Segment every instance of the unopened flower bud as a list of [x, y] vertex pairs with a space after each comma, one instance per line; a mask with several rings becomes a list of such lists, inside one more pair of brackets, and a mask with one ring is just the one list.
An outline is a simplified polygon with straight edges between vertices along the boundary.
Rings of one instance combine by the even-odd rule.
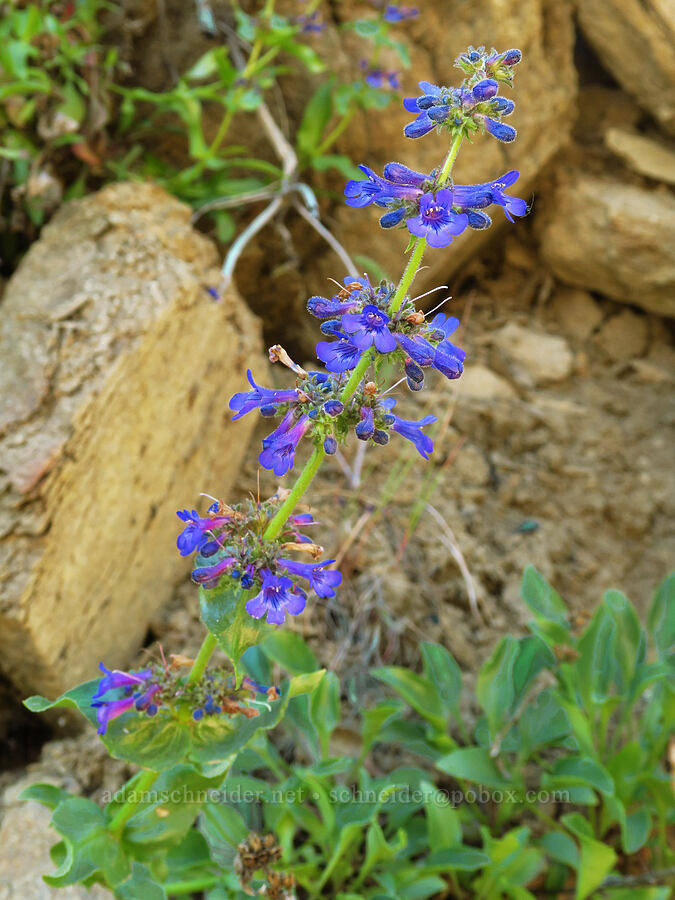
[[376, 429], [373, 434], [372, 438], [374, 442], [378, 444], [383, 446], [388, 444], [390, 438], [388, 432], [378, 429]]
[[493, 79], [483, 79], [473, 86], [471, 90], [473, 98], [477, 101], [484, 101], [493, 98], [498, 92], [499, 87], [498, 82]]
[[343, 412], [344, 408], [344, 404], [340, 401], [336, 399], [329, 399], [324, 403], [323, 407], [323, 411], [327, 414], [333, 417], [337, 416]]
[[338, 445], [335, 437], [331, 435], [332, 436], [327, 436], [324, 440], [323, 447], [326, 454], [331, 455], [335, 454], [337, 450]]
[[425, 317], [423, 312], [416, 309], [415, 311], [405, 316], [405, 321], [413, 325], [421, 325], [425, 321]]
[[502, 54], [500, 60], [503, 65], [510, 66], [518, 64], [522, 58], [522, 52], [518, 49], [513, 48], [506, 51]]
[[341, 321], [338, 319], [330, 319], [321, 323], [320, 328], [321, 332], [326, 335], [332, 335], [341, 336], [342, 330]]

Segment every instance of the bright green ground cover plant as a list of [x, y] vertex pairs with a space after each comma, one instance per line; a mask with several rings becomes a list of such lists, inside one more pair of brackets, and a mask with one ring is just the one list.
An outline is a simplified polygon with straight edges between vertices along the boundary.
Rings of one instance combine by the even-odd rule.
[[64, 194], [72, 196], [82, 191], [89, 167], [102, 164], [98, 154], [103, 151], [102, 134], [109, 117], [109, 90], [116, 60], [115, 50], [101, 48], [100, 13], [109, 6], [105, 0], [51, 1], [34, 3], [0, 2], [0, 131], [2, 138], [0, 149], [0, 202], [6, 223], [2, 230], [0, 253], [6, 263], [12, 261], [20, 248], [19, 233], [41, 226], [44, 220], [60, 203]]
[[[673, 716], [673, 577], [658, 589], [645, 630], [624, 595], [609, 591], [583, 635], [574, 636], [563, 601], [535, 570], [526, 571], [522, 596], [535, 614], [528, 637], [505, 636], [479, 674], [475, 699], [484, 714], [471, 729], [460, 705], [461, 672], [446, 648], [422, 643], [423, 674], [391, 666], [371, 673], [399, 696], [362, 711], [359, 744], [352, 754], [337, 754], [331, 739], [341, 720], [341, 690], [336, 673], [325, 672], [285, 619], [303, 613], [311, 590], [320, 599], [334, 597], [342, 578], [315, 538], [318, 524], [301, 501], [323, 461], [354, 434], [375, 449], [403, 437], [427, 460], [434, 446], [425, 429], [437, 419], [430, 413], [415, 421], [397, 416], [395, 390], [402, 384], [416, 397], [431, 369], [449, 379], [461, 377], [465, 352], [449, 341], [459, 320], [418, 310], [409, 292], [426, 250], [444, 248], [466, 229], [490, 227], [489, 207], [501, 207], [509, 220], [527, 213], [526, 203], [505, 191], [519, 176], [514, 170], [482, 185], [457, 185], [451, 175], [463, 139], [482, 130], [508, 144], [517, 132], [502, 120], [514, 107], [498, 90], [511, 84], [521, 53], [470, 48], [456, 60], [465, 77], [459, 89], [420, 82], [421, 96], [403, 101], [415, 118], [404, 131], [413, 140], [435, 131], [448, 135], [449, 146], [438, 168], [424, 174], [392, 161], [381, 178], [366, 166], [344, 188], [349, 206], [379, 205], [382, 226], [407, 229], [409, 259], [397, 285], [349, 272], [337, 294], [307, 301], [326, 338], [315, 351], [326, 370], [306, 372], [277, 344], [269, 356], [292, 371], [295, 385], [280, 390], [261, 387], [247, 371], [250, 388], [229, 399], [235, 420], [255, 410], [280, 422], [264, 440], [258, 462], [280, 478], [292, 470], [303, 437], [312, 443], [312, 453], [291, 489], [232, 505], [214, 498], [205, 515], [180, 509], [179, 553], [191, 557], [206, 637], [194, 661], [176, 653], [135, 671], [108, 670], [53, 701], [34, 696], [25, 702], [34, 711], [73, 706], [96, 728], [110, 754], [141, 769], [104, 807], [49, 785], [34, 785], [23, 794], [53, 808], [52, 825], [62, 838], [52, 850], [56, 871], [44, 878], [51, 886], [102, 883], [120, 898], [165, 898], [204, 894], [211, 900], [246, 896], [397, 900], [432, 897], [516, 898], [556, 897], [665, 900], [672, 852], [667, 843], [673, 793], [663, 764]], [[635, 857], [647, 862], [630, 882], [623, 874]], [[227, 666], [208, 665], [216, 646], [226, 654]]]

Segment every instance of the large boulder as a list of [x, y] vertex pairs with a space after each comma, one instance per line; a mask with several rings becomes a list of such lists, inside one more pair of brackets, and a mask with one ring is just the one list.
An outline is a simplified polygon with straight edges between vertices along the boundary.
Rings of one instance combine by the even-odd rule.
[[671, 134], [675, 134], [675, 5], [667, 0], [576, 0], [579, 23], [584, 34], [606, 67], [625, 90]]
[[633, 304], [662, 315], [675, 316], [675, 247], [666, 237], [675, 233], [675, 198], [670, 192], [659, 189], [648, 189], [616, 180], [572, 172], [564, 175], [553, 194], [548, 198], [540, 226], [542, 256], [561, 282], [595, 291], [617, 300]]
[[225, 492], [236, 476], [248, 435], [248, 422], [230, 424], [227, 397], [241, 386], [243, 369], [260, 351], [259, 324], [234, 292], [215, 304], [204, 287], [215, 276], [216, 248], [190, 226], [189, 209], [153, 185], [121, 183], [66, 205], [43, 231], [7, 287], [1, 309], [0, 426], [0, 665], [20, 688], [52, 694], [95, 674], [99, 659], [112, 666], [125, 663], [142, 640], [153, 612], [163, 603], [186, 570], [175, 549], [176, 508], [195, 503], [201, 490]]

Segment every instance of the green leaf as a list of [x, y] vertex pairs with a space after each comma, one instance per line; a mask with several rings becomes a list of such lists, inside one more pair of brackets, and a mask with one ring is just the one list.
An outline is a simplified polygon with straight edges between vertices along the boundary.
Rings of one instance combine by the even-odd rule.
[[445, 711], [438, 695], [429, 679], [403, 667], [390, 666], [374, 669], [371, 673], [374, 677], [387, 684], [399, 693], [408, 704], [439, 731], [445, 731], [446, 723]]
[[296, 134], [296, 145], [300, 155], [308, 157], [313, 156], [322, 139], [326, 128], [333, 114], [333, 96], [334, 79], [332, 78], [323, 82], [308, 101]]
[[152, 788], [137, 806], [137, 811], [128, 821], [124, 830], [124, 840], [130, 844], [146, 845], [164, 843], [178, 843], [190, 829], [199, 811], [207, 800], [207, 791], [216, 786], [217, 781], [203, 776], [190, 766], [179, 765], [160, 774], [153, 784]]
[[50, 824], [62, 835], [66, 853], [58, 869], [50, 875], [43, 876], [46, 883], [54, 887], [61, 887], [83, 881], [100, 870], [107, 881], [112, 887], [125, 880], [130, 874], [130, 865], [119, 843], [107, 830], [107, 821], [103, 812], [93, 801], [80, 797], [67, 797], [55, 810]]
[[164, 888], [153, 879], [151, 871], [144, 865], [135, 861], [132, 864], [131, 877], [115, 888], [115, 896], [123, 900], [137, 900], [141, 897], [145, 900], [166, 900], [166, 894]]
[[528, 758], [535, 750], [546, 745], [559, 743], [568, 738], [571, 733], [571, 727], [568, 715], [551, 691], [547, 689], [539, 694], [533, 703], [526, 706], [518, 724], [520, 740], [520, 749], [524, 758]]
[[201, 587], [199, 591], [201, 617], [205, 626], [216, 638], [219, 644], [233, 664], [236, 672], [241, 655], [250, 647], [260, 643], [272, 627], [250, 616], [245, 609], [246, 602], [250, 599], [250, 592], [242, 590], [239, 583], [226, 578], [216, 588], [207, 590]]
[[396, 716], [401, 714], [402, 706], [400, 700], [386, 701], [368, 709], [362, 710], [362, 758], [366, 755], [375, 741], [378, 739], [381, 729]]
[[585, 837], [579, 837], [581, 849], [575, 900], [584, 900], [595, 891], [611, 871], [617, 859], [615, 851], [604, 843]]
[[425, 871], [449, 872], [454, 871], [474, 871], [489, 864], [489, 857], [481, 851], [468, 847], [457, 847], [453, 849], [443, 849], [432, 853], [424, 860], [423, 867]]
[[502, 775], [489, 753], [486, 749], [478, 747], [456, 749], [436, 762], [436, 767], [447, 774], [476, 783], [498, 788], [513, 787], [513, 782]]
[[54, 785], [45, 783], [36, 783], [23, 790], [19, 795], [18, 800], [22, 802], [33, 800], [52, 810], [56, 808], [60, 802], [70, 796], [67, 791]]
[[651, 817], [646, 809], [642, 808], [626, 816], [625, 821], [622, 825], [622, 842], [624, 851], [629, 854], [635, 853], [645, 845], [648, 839], [651, 828]]
[[557, 760], [553, 767], [552, 776], [562, 785], [568, 784], [573, 785], [587, 785], [603, 793], [610, 795], [614, 795], [614, 782], [608, 770], [595, 760], [584, 757], [564, 757]]
[[673, 572], [660, 584], [655, 593], [648, 614], [648, 628], [661, 660], [669, 660], [675, 665], [675, 572]]
[[422, 788], [425, 798], [425, 812], [427, 824], [427, 834], [428, 846], [432, 851], [453, 850], [460, 847], [462, 840], [462, 830], [460, 813], [448, 801], [445, 795], [434, 789], [429, 783], [423, 783]]
[[366, 848], [365, 857], [359, 871], [359, 876], [362, 881], [378, 864], [393, 860], [407, 846], [407, 835], [403, 829], [399, 829], [396, 836], [396, 841], [388, 843], [378, 822], [374, 821], [369, 824], [366, 834]]
[[292, 675], [297, 675], [316, 672], [318, 663], [314, 655], [299, 634], [288, 630], [275, 630], [264, 639], [261, 648], [265, 654]]
[[223, 802], [218, 803], [210, 802], [204, 806], [200, 818], [199, 827], [207, 842], [214, 862], [223, 868], [231, 867], [234, 856], [234, 849], [247, 835], [249, 830], [241, 814], [231, 806]]
[[484, 663], [479, 672], [476, 685], [476, 696], [487, 717], [491, 740], [498, 734], [514, 706], [516, 698], [514, 682], [514, 669], [519, 652], [518, 640], [509, 634], [501, 639], [491, 657]]
[[576, 870], [579, 863], [579, 852], [577, 846], [571, 837], [563, 831], [553, 831], [545, 834], [539, 839], [539, 846], [542, 847], [553, 860], [564, 864]]
[[633, 887], [608, 889], [603, 892], [605, 900], [672, 900], [672, 893], [670, 887]]
[[458, 665], [448, 650], [441, 645], [429, 642], [422, 642], [420, 648], [422, 653], [424, 669], [427, 678], [432, 682], [443, 705], [448, 709], [458, 714], [458, 708], [462, 685], [462, 675]]
[[[289, 697], [293, 698], [304, 694], [313, 693], [317, 687], [321, 685], [326, 675], [326, 669], [321, 669], [314, 672], [298, 675], [292, 678], [290, 682], [289, 693]], [[332, 675], [333, 673], [327, 673]]]
[[310, 715], [321, 741], [325, 752], [327, 752], [328, 742], [333, 731], [340, 722], [340, 681], [334, 672], [327, 672], [312, 691], [310, 702]]
[[95, 726], [97, 726], [96, 710], [91, 706], [92, 696], [97, 690], [100, 679], [96, 679], [78, 685], [72, 688], [53, 701], [47, 699], [39, 695], [34, 695], [24, 700], [23, 705], [31, 711], [37, 713], [56, 708], [72, 708], [76, 709]]
[[555, 590], [533, 566], [529, 565], [524, 570], [521, 588], [521, 594], [525, 602], [534, 613], [537, 619], [555, 623], [569, 630], [569, 624], [567, 618], [567, 608], [564, 602]]

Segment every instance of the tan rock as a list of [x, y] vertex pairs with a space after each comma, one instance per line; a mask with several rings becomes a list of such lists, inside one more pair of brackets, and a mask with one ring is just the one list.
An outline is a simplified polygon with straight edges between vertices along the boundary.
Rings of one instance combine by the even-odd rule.
[[516, 393], [507, 380], [501, 377], [485, 366], [478, 364], [472, 364], [466, 366], [460, 382], [460, 388], [462, 396], [477, 400], [506, 400], [516, 398]]
[[644, 355], [647, 347], [648, 335], [648, 325], [645, 315], [640, 316], [629, 310], [625, 310], [607, 320], [598, 333], [595, 340], [610, 358], [615, 361], [621, 361]]
[[671, 240], [675, 230], [675, 198], [660, 190], [649, 190], [602, 178], [596, 178], [574, 173], [563, 178], [554, 193], [547, 199], [539, 225], [542, 255], [557, 277], [565, 283], [599, 292], [607, 296], [665, 315], [675, 316], [675, 243]]
[[648, 177], [657, 181], [675, 185], [675, 151], [661, 142], [645, 136], [637, 134], [618, 128], [611, 128], [606, 131], [604, 138], [606, 146], [619, 157], [638, 174]]
[[230, 424], [226, 399], [241, 386], [247, 361], [260, 358], [259, 325], [234, 292], [215, 304], [206, 293], [203, 282], [214, 276], [215, 247], [189, 225], [190, 210], [155, 186], [121, 183], [65, 206], [43, 231], [7, 287], [2, 306], [0, 394], [5, 399], [0, 420], [0, 455], [3, 461], [3, 491], [0, 497], [0, 666], [23, 689], [52, 694], [95, 674], [99, 659], [111, 666], [126, 663], [144, 635], [149, 620], [187, 569], [175, 551], [176, 509], [196, 503], [201, 489], [222, 495], [235, 478], [252, 422]]
[[560, 381], [571, 375], [573, 364], [573, 356], [564, 338], [536, 332], [514, 323], [510, 322], [492, 336], [493, 345], [512, 371], [524, 381], [528, 380], [535, 384]]
[[623, 88], [667, 130], [675, 135], [675, 7], [671, 0], [652, 0], [648, 3], [638, 0], [577, 0], [576, 5], [581, 29], [605, 65]]
[[56, 868], [50, 857], [50, 848], [60, 840], [59, 834], [50, 828], [51, 811], [35, 801], [19, 802], [17, 798], [20, 792], [36, 780], [29, 776], [6, 790], [1, 798], [0, 809], [5, 808], [0, 827], [0, 900], [83, 900], [112, 900], [114, 895], [100, 885], [94, 885], [90, 890], [81, 885], [73, 885], [63, 888], [50, 887], [42, 879], [42, 875], [53, 872]]
[[588, 292], [581, 289], [559, 285], [550, 301], [549, 311], [565, 335], [576, 340], [584, 340], [588, 338], [602, 321], [603, 315], [599, 305]]

